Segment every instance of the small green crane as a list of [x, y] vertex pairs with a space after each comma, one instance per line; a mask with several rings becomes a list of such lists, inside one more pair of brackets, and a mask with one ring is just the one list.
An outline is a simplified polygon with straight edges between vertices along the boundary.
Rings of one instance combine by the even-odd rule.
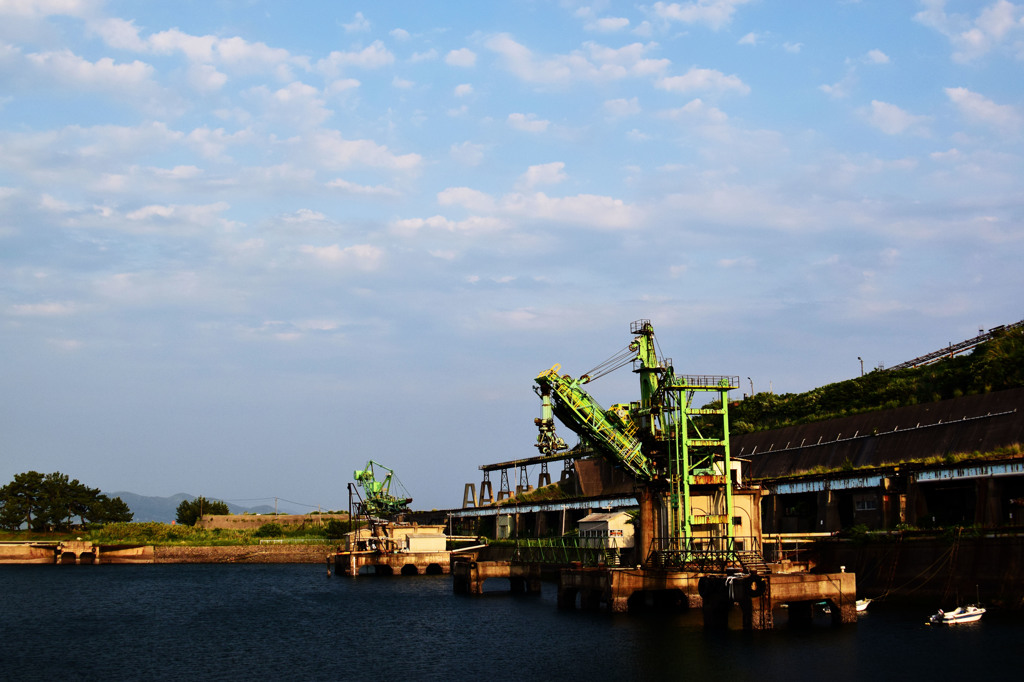
[[[393, 470], [370, 459], [364, 469], [354, 471], [354, 477], [357, 485], [364, 490], [365, 497], [359, 501], [358, 507], [360, 515], [387, 519], [391, 519], [402, 513], [409, 511], [409, 505], [413, 500], [394, 474]], [[377, 479], [377, 470], [387, 472], [381, 480]], [[393, 482], [399, 495], [394, 495], [391, 490]]]

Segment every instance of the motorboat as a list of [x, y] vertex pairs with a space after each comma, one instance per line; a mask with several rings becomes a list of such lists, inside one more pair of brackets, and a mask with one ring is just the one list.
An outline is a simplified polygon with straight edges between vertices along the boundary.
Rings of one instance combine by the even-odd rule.
[[865, 612], [872, 599], [865, 598], [856, 600], [856, 612]]
[[947, 625], [963, 623], [967, 623], [979, 621], [986, 611], [983, 607], [972, 605], [962, 607], [958, 607], [952, 611], [946, 612], [940, 609], [937, 613], [931, 616], [929, 620], [929, 624], [938, 625]]

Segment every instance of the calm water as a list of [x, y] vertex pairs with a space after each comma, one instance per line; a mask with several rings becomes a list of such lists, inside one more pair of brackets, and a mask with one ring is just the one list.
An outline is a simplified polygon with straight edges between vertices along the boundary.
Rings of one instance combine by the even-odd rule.
[[546, 583], [541, 597], [517, 596], [498, 590], [478, 599], [453, 594], [448, 576], [403, 578], [327, 578], [323, 565], [139, 565], [135, 566], [0, 566], [0, 680], [102, 679], [307, 680], [349, 679], [462, 680], [645, 680], [652, 679], [749, 680], [831, 680], [944, 679], [954, 674], [1019, 677], [1024, 618], [989, 613], [981, 623], [953, 628], [927, 627], [925, 612], [888, 609], [878, 604], [854, 626], [833, 629], [823, 625], [802, 632], [782, 629], [767, 633], [704, 632], [699, 614], [634, 616], [557, 610], [554, 586]]

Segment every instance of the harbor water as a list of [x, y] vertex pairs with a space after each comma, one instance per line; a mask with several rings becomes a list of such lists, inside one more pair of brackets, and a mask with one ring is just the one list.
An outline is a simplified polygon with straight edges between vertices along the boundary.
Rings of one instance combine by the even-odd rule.
[[631, 615], [557, 610], [554, 585], [545, 583], [541, 596], [510, 595], [507, 581], [496, 581], [482, 598], [454, 595], [449, 576], [328, 578], [323, 565], [271, 565], [0, 566], [0, 679], [19, 680], [89, 679], [318, 680], [359, 679], [450, 680], [821, 680], [942, 679], [972, 671], [999, 678], [1020, 674], [1019, 642], [1024, 641], [1024, 616], [991, 612], [978, 624], [942, 628], [925, 625], [929, 612], [875, 603], [856, 625], [832, 629], [824, 616], [810, 629], [780, 628], [770, 632], [704, 631], [700, 613]]

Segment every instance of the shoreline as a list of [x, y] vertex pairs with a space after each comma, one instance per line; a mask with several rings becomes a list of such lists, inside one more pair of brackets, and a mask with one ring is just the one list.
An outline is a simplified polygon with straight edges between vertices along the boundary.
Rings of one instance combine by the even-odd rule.
[[273, 544], [205, 546], [117, 544], [107, 545], [85, 541], [73, 541], [64, 543], [6, 543], [0, 546], [0, 565], [45, 564], [51, 565], [164, 564], [198, 564], [243, 563], [255, 564], [286, 563], [317, 564], [325, 562], [338, 551], [338, 543], [308, 544]]

